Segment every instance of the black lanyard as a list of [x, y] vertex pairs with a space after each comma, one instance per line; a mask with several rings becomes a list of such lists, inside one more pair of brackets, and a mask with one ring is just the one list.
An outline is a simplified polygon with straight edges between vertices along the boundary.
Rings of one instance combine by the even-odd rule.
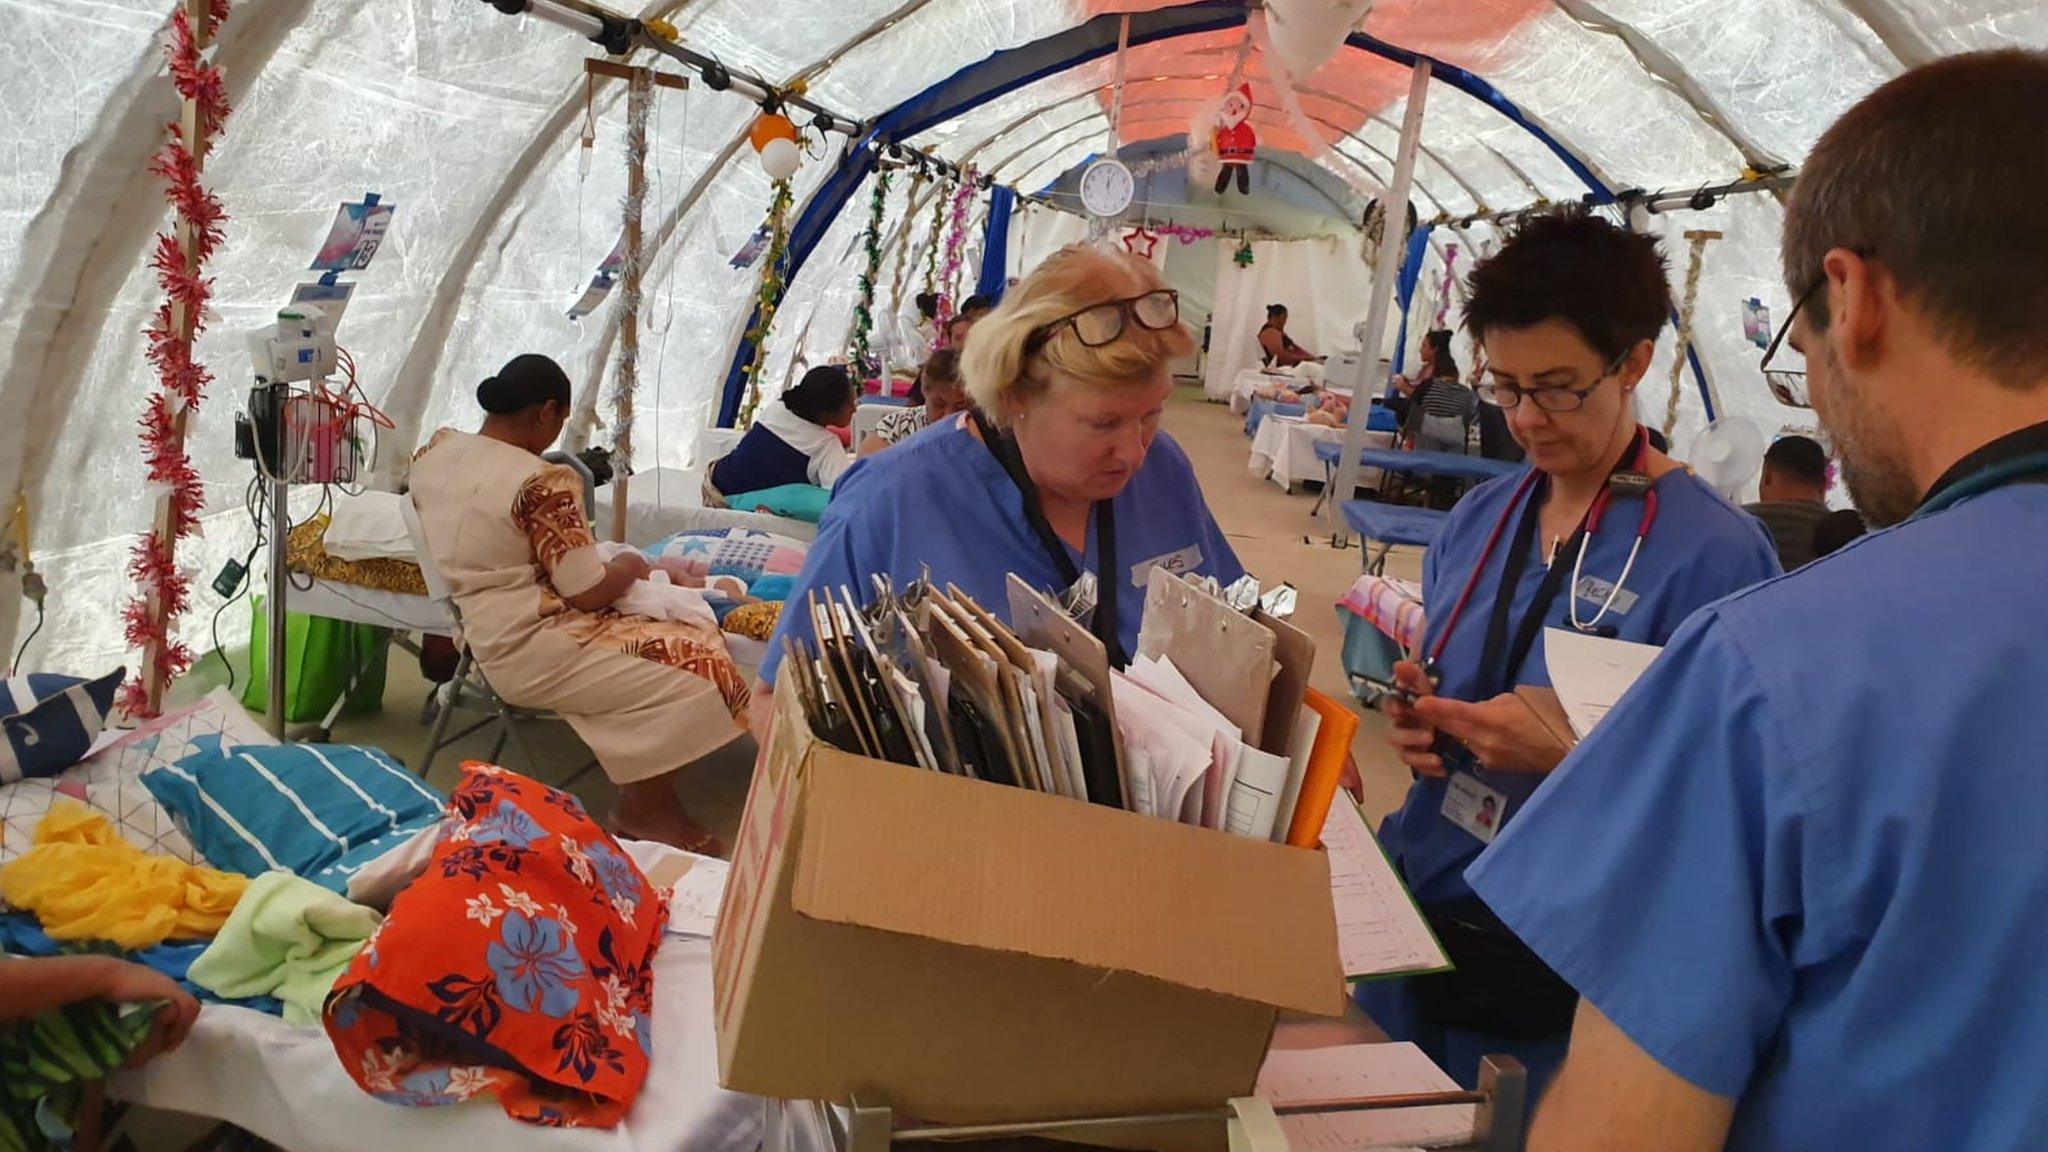
[[[1019, 491], [1026, 520], [1069, 589], [1081, 579], [1081, 572], [1063, 540], [1059, 537], [1044, 514], [1036, 486], [1030, 477], [1014, 438], [996, 432], [979, 411], [970, 407], [968, 411], [985, 445]], [[1091, 631], [1103, 643], [1111, 667], [1122, 669], [1129, 664], [1119, 635], [1117, 569], [1113, 500], [1100, 500], [1093, 504], [1097, 552], [1097, 589]]]
[[[1549, 611], [1573, 568], [1557, 560], [1589, 546], [1588, 524], [1593, 512], [1590, 507], [1569, 539], [1554, 554], [1530, 606], [1517, 627], [1502, 663], [1502, 647], [1507, 640], [1514, 593], [1535, 547], [1543, 498], [1549, 482], [1545, 477], [1528, 490], [1516, 532], [1503, 559], [1502, 574], [1493, 601], [1473, 698], [1483, 701], [1511, 689], [1542, 628]], [[1647, 437], [1640, 433], [1610, 471], [1610, 479], [1628, 469], [1632, 457], [1637, 473], [1647, 470]], [[1596, 503], [1607, 495], [1605, 488]]]

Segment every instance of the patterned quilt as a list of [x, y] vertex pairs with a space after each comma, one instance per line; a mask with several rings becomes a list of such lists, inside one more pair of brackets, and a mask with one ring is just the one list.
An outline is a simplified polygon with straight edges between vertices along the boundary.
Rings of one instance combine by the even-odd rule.
[[274, 744], [272, 737], [226, 691], [217, 691], [198, 703], [163, 716], [121, 736], [56, 777], [27, 779], [0, 787], [0, 864], [12, 860], [31, 846], [34, 829], [56, 799], [74, 800], [107, 816], [124, 839], [147, 852], [169, 855], [193, 864], [205, 862], [140, 780], [142, 773], [200, 751], [217, 751], [223, 745]]

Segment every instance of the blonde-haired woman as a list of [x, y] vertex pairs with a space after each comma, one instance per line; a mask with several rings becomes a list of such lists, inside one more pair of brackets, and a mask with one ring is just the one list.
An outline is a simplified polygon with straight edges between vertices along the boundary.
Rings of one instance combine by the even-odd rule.
[[[861, 461], [840, 480], [790, 602], [843, 585], [862, 598], [872, 594], [872, 574], [887, 574], [902, 588], [928, 567], [935, 582], [956, 584], [992, 612], [1006, 616], [1008, 573], [1057, 595], [1092, 571], [1102, 592], [1093, 625], [1119, 664], [1136, 647], [1146, 576], [1154, 566], [1236, 580], [1244, 571], [1210, 514], [1185, 453], [1158, 427], [1172, 384], [1169, 365], [1192, 350], [1194, 340], [1179, 320], [1177, 298], [1151, 263], [1076, 244], [1057, 252], [1017, 285], [976, 326], [962, 354], [962, 375], [973, 408], [885, 452]], [[809, 613], [786, 612], [762, 669], [763, 684], [772, 692], [784, 635], [809, 640]], [[774, 709], [755, 707], [758, 727]]]

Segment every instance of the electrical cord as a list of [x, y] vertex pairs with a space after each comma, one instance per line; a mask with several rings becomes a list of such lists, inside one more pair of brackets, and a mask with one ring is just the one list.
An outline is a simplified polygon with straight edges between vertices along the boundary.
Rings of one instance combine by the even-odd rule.
[[16, 651], [12, 665], [13, 670], [18, 673], [29, 646], [39, 633], [45, 623], [45, 607], [43, 598], [39, 597], [34, 600], [36, 608], [36, 622]]

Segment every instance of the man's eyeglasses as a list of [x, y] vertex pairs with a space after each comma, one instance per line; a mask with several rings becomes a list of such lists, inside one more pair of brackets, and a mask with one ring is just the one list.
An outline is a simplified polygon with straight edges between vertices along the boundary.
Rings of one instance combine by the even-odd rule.
[[1626, 351], [1607, 366], [1592, 382], [1581, 386], [1558, 386], [1526, 389], [1490, 382], [1479, 384], [1475, 389], [1480, 398], [1505, 410], [1513, 410], [1526, 398], [1545, 412], [1564, 413], [1581, 409], [1588, 398], [1604, 380], [1616, 373], [1629, 355]]
[[1160, 331], [1172, 328], [1179, 322], [1178, 293], [1171, 289], [1160, 289], [1129, 298], [1114, 300], [1091, 306], [1061, 318], [1039, 329], [1027, 342], [1027, 352], [1035, 353], [1065, 328], [1071, 328], [1084, 347], [1097, 348], [1110, 344], [1124, 335], [1127, 322], [1133, 322], [1145, 330]]
[[1815, 281], [1795, 302], [1764, 352], [1760, 366], [1767, 387], [1780, 404], [1790, 407], [1808, 410], [1811, 406], [1806, 374], [1803, 369], [1772, 368], [1771, 363], [1781, 344], [1785, 340], [1796, 317], [1810, 299], [1827, 281], [1824, 275]]

